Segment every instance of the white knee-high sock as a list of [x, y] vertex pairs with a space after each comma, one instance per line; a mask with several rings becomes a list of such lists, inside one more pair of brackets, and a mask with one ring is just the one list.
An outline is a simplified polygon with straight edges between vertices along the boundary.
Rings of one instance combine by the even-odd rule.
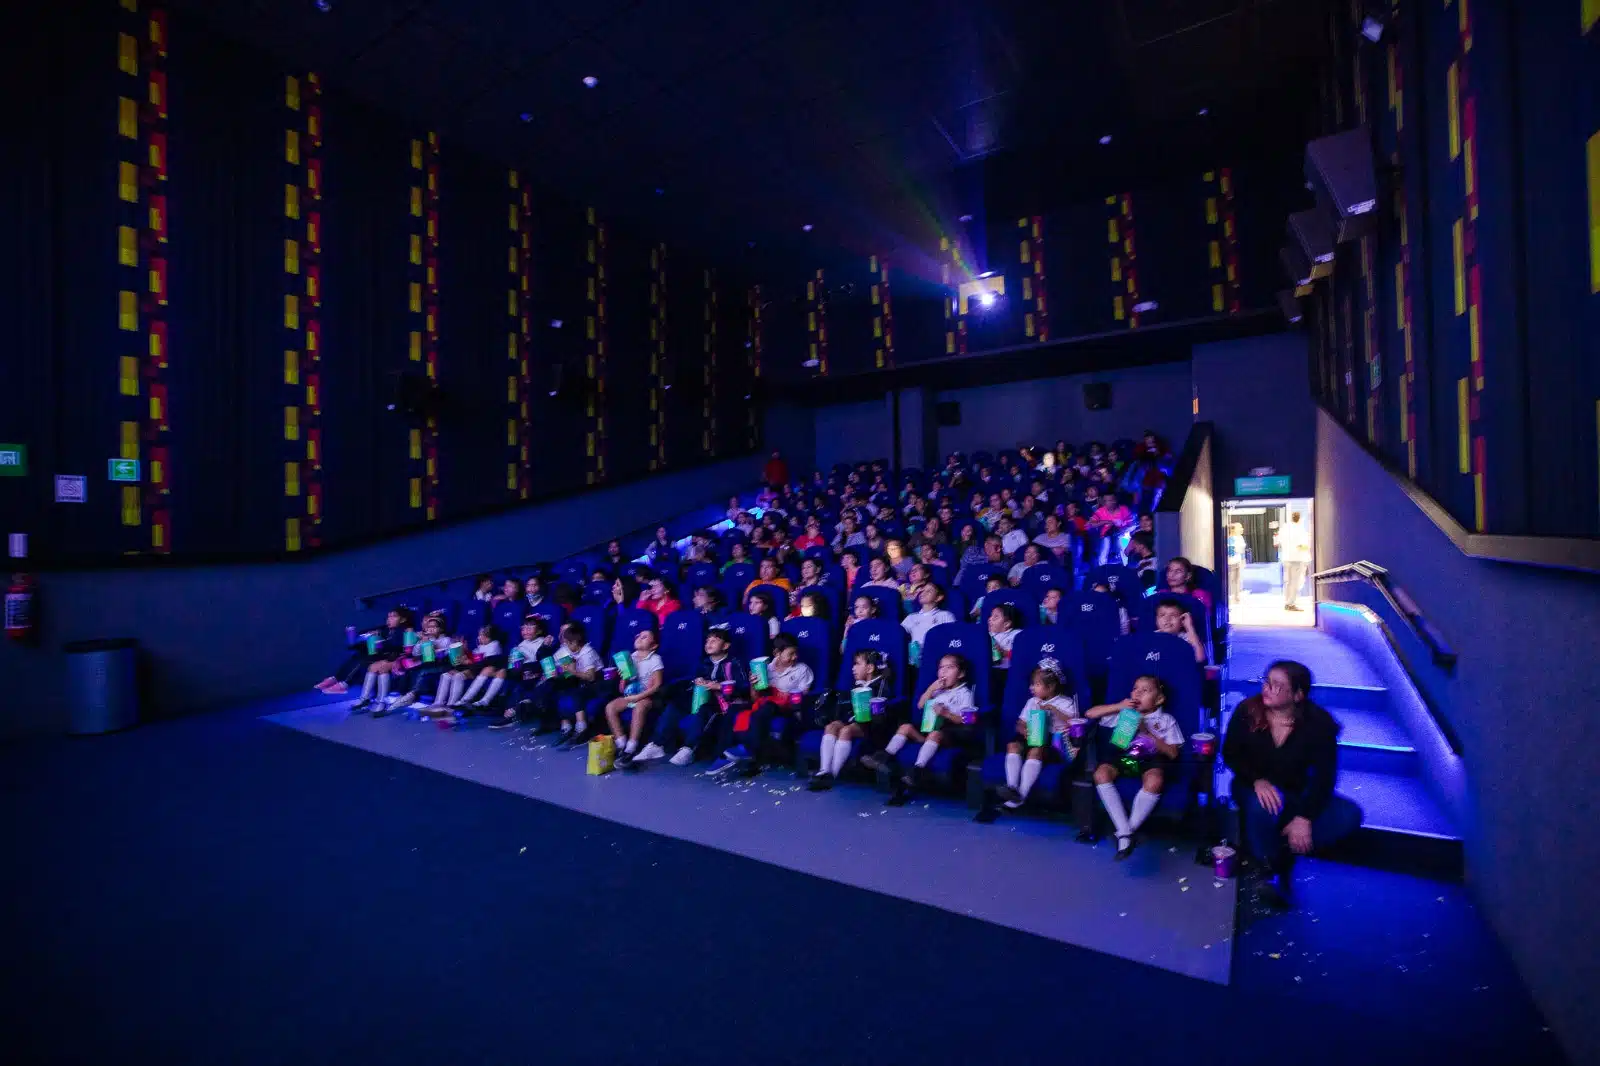
[[931, 740], [925, 740], [916, 756], [915, 763], [917, 767], [926, 767], [938, 752], [939, 748], [938, 742]]
[[1025, 799], [1034, 786], [1042, 770], [1043, 764], [1041, 760], [1029, 759], [1023, 762], [1021, 770], [1021, 780], [1019, 792]]
[[841, 738], [837, 740], [833, 751], [832, 764], [830, 769], [831, 775], [837, 778], [850, 758], [854, 742], [850, 740]]
[[819, 764], [819, 773], [829, 773], [831, 766], [833, 753], [838, 741], [837, 735], [824, 733], [820, 741]]
[[465, 685], [465, 676], [458, 673], [452, 677], [448, 677], [444, 680], [448, 686], [448, 692], [446, 698], [442, 701], [446, 705], [453, 705], [460, 701]]
[[1019, 786], [1023, 759], [1020, 753], [1008, 752], [1005, 757], [1005, 779], [1008, 787], [1016, 790]]
[[488, 682], [488, 678], [484, 675], [480, 675], [472, 681], [463, 698], [467, 702], [473, 701], [483, 689]]
[[1160, 798], [1160, 793], [1152, 793], [1141, 788], [1133, 800], [1129, 822], [1130, 828], [1136, 830], [1156, 807]]
[[384, 673], [377, 676], [377, 700], [382, 701], [387, 700], [391, 679], [390, 673]]
[[897, 755], [899, 751], [903, 749], [908, 741], [907, 737], [897, 732], [889, 741], [885, 747], [885, 752], [891, 756]]
[[1132, 832], [1122, 801], [1114, 783], [1102, 783], [1095, 787], [1113, 824], [1117, 837], [1128, 837]]
[[504, 686], [504, 679], [496, 677], [491, 680], [485, 693], [482, 699], [484, 703], [492, 702]]
[[372, 697], [378, 676], [375, 672], [369, 669], [366, 673], [363, 682], [361, 697], [363, 699], [369, 699]]

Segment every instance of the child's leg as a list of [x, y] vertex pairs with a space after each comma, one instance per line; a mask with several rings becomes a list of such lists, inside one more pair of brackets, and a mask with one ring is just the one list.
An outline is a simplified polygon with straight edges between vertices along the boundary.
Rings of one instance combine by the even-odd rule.
[[613, 737], [621, 737], [623, 733], [623, 726], [621, 716], [622, 711], [629, 706], [628, 699], [619, 696], [605, 704], [604, 713]]
[[629, 750], [635, 750], [639, 748], [651, 724], [651, 719], [658, 705], [655, 696], [638, 701], [633, 707], [628, 736]]
[[819, 768], [817, 772], [820, 775], [827, 775], [831, 773], [833, 755], [843, 729], [843, 722], [832, 722], [826, 726], [820, 742], [819, 755]]
[[[1023, 757], [1025, 745], [1021, 738], [1008, 743], [1005, 758], [1005, 776], [1007, 788], [1017, 791], [1020, 787]], [[1026, 724], [1023, 718], [1019, 716], [1015, 731], [1019, 738], [1026, 737]]]
[[1021, 769], [1019, 794], [1024, 801], [1036, 783], [1044, 765], [1058, 754], [1053, 747], [1045, 746], [1030, 749]]
[[833, 750], [832, 762], [828, 769], [831, 775], [836, 778], [840, 776], [844, 767], [850, 759], [855, 742], [864, 735], [863, 727], [854, 723], [843, 724]]
[[461, 700], [470, 704], [476, 700], [491, 678], [492, 670], [485, 668], [477, 672], [477, 673]]
[[377, 674], [377, 687], [376, 700], [381, 703], [387, 700], [393, 674], [394, 664], [390, 662], [374, 663], [373, 669]]
[[925, 768], [932, 760], [937, 753], [940, 746], [952, 738], [944, 730], [937, 729], [927, 734], [916, 757], [915, 764], [918, 768]]
[[1154, 810], [1158, 804], [1164, 785], [1164, 774], [1161, 768], [1151, 768], [1143, 771], [1140, 791], [1134, 796], [1129, 824], [1131, 830], [1137, 830]]
[[674, 751], [681, 745], [683, 734], [680, 724], [688, 714], [690, 694], [682, 694], [667, 701], [665, 706], [656, 723], [652, 736], [652, 741], [666, 751]]
[[1118, 772], [1116, 767], [1110, 764], [1101, 764], [1096, 770], [1094, 776], [1097, 791], [1111, 821], [1118, 839], [1117, 847], [1119, 852], [1127, 849], [1132, 831], [1124, 806], [1115, 784]]
[[923, 735], [909, 723], [901, 725], [890, 739], [884, 750], [891, 757], [895, 757], [909, 742], [920, 742], [924, 740]]

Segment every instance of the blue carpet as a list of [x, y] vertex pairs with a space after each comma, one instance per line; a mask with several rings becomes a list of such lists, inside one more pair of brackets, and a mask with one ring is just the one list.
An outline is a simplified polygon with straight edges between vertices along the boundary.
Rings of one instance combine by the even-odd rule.
[[1426, 1008], [1435, 983], [1391, 981], [1390, 992], [1307, 990], [1238, 952], [1235, 988], [1223, 987], [571, 812], [258, 722], [259, 706], [89, 740], [18, 745], [0, 750], [0, 853], [7, 857], [7, 903], [0, 924], [6, 972], [1, 1018], [9, 1062], [329, 1063], [1027, 1062], [1116, 1055], [1200, 1063], [1301, 1062], [1559, 1061], [1491, 940], [1450, 955], [1483, 967], [1496, 1009], [1469, 1020]]

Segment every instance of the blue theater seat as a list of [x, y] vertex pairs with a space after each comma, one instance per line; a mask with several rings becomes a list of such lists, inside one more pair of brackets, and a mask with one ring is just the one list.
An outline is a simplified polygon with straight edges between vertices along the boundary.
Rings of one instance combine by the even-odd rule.
[[[619, 608], [614, 614], [611, 631], [603, 652], [606, 659], [618, 651], [632, 652], [637, 632], [645, 629], [655, 630], [657, 623], [656, 616], [649, 611], [636, 608]], [[593, 644], [595, 634], [590, 632], [590, 643]]]
[[[879, 618], [861, 621], [850, 628], [846, 635], [832, 690], [837, 693], [850, 691], [854, 686], [852, 664], [857, 651], [869, 649], [883, 653], [893, 672], [897, 697], [902, 697], [907, 687], [906, 634], [896, 623]], [[823, 732], [820, 728], [804, 731], [797, 744], [797, 768], [804, 774], [814, 769]]]
[[686, 568], [682, 591], [686, 594], [682, 598], [687, 602], [696, 588], [720, 588], [720, 576], [715, 565], [708, 563], [695, 563]]
[[879, 618], [898, 624], [902, 616], [903, 602], [897, 590], [877, 586], [857, 588], [852, 596], [849, 610], [853, 611], [853, 603], [855, 598], [862, 596], [870, 597], [877, 605]]
[[1136, 570], [1129, 566], [1118, 564], [1092, 566], [1085, 578], [1084, 587], [1089, 590], [1098, 584], [1105, 584], [1122, 605], [1132, 612], [1143, 595], [1144, 591]]
[[519, 600], [504, 602], [494, 606], [489, 620], [500, 632], [502, 640], [515, 643], [527, 605], [525, 601]]
[[1210, 628], [1209, 615], [1201, 601], [1189, 595], [1167, 591], [1158, 593], [1140, 600], [1133, 615], [1137, 620], [1137, 629], [1141, 632], [1155, 632], [1155, 615], [1159, 606], [1165, 603], [1175, 603], [1191, 616], [1202, 645], [1209, 649]]
[[745, 605], [745, 590], [757, 576], [756, 566], [751, 563], [735, 563], [728, 566], [724, 571], [721, 578], [723, 591], [730, 606], [741, 607]]
[[664, 666], [663, 685], [673, 685], [692, 680], [704, 655], [704, 631], [703, 620], [697, 612], [690, 610], [679, 610], [667, 615], [660, 632], [660, 652]]
[[[1165, 709], [1175, 718], [1186, 739], [1202, 729], [1202, 669], [1194, 662], [1193, 649], [1181, 638], [1162, 633], [1140, 632], [1119, 639], [1113, 650], [1106, 699], [1113, 700], [1131, 692], [1135, 678], [1150, 673], [1167, 683], [1171, 695]], [[1185, 742], [1176, 761], [1169, 769], [1158, 811], [1165, 815], [1182, 815], [1191, 800], [1191, 784], [1200, 766]], [[1140, 787], [1137, 779], [1121, 778], [1116, 785], [1126, 803]], [[1100, 739], [1110, 736], [1109, 726], [1101, 725], [1097, 735]]]
[[583, 586], [582, 601], [586, 604], [604, 605], [612, 599], [612, 582], [597, 581], [595, 582], [588, 582]]
[[1024, 570], [1018, 588], [1031, 594], [1036, 603], [1042, 601], [1046, 592], [1053, 588], [1061, 590], [1065, 594], [1069, 594], [1075, 590], [1076, 586], [1071, 574], [1065, 568], [1049, 562]]
[[[603, 653], [609, 652], [610, 644], [610, 623], [611, 613], [602, 605], [583, 605], [573, 609], [572, 620], [581, 622], [584, 626], [591, 645]], [[559, 632], [553, 629], [550, 635], [559, 640]]]
[[[565, 611], [561, 605], [548, 598], [536, 605], [529, 605], [523, 604], [519, 612], [524, 616], [532, 614], [544, 618], [552, 633], [557, 631], [565, 619]], [[515, 644], [520, 630], [521, 619], [518, 619], [518, 629], [509, 632], [508, 636]]]
[[[983, 789], [1004, 784], [1005, 748], [1013, 737], [1016, 719], [1031, 695], [1031, 676], [1040, 659], [1054, 658], [1065, 671], [1065, 691], [1075, 699], [1081, 713], [1091, 706], [1091, 690], [1085, 665], [1082, 637], [1079, 633], [1066, 627], [1039, 625], [1020, 633], [1013, 648], [1011, 665], [996, 720], [996, 729], [991, 750], [984, 758], [980, 775], [970, 775], [968, 783], [968, 803], [974, 808], [981, 806]], [[1064, 799], [1059, 788], [1065, 765], [1058, 762], [1045, 765], [1030, 797], [1050, 802]]]
[[[1037, 599], [1027, 592], [1020, 589], [1007, 588], [984, 594], [984, 609], [986, 613], [999, 604], [1012, 604], [1022, 617], [1022, 628], [1039, 624], [1038, 604]], [[987, 617], [978, 619], [979, 624], [987, 624]]]
[[1062, 624], [1078, 632], [1083, 642], [1086, 668], [1096, 701], [1102, 698], [1109, 669], [1109, 663], [1114, 645], [1122, 635], [1118, 602], [1109, 594], [1086, 590], [1072, 595], [1063, 600], [1059, 616]]
[[786, 615], [790, 607], [789, 591], [780, 586], [766, 583], [762, 583], [749, 590], [752, 594], [758, 591], [765, 591], [770, 598], [780, 619]]
[[768, 655], [769, 640], [768, 627], [765, 619], [755, 617], [744, 612], [730, 614], [725, 626], [729, 629], [733, 655], [747, 665], [753, 658]]
[[[935, 678], [939, 659], [948, 654], [957, 654], [966, 659], [970, 668], [970, 681], [978, 709], [978, 735], [992, 734], [993, 724], [989, 693], [990, 639], [985, 628], [974, 623], [956, 622], [934, 626], [927, 634], [922, 646], [916, 681], [911, 692], [912, 703], [911, 712], [913, 724], [919, 726], [923, 708], [917, 702]], [[981, 753], [981, 749], [966, 751], [943, 746], [926, 769], [958, 787], [962, 784], [968, 761]], [[914, 765], [919, 745], [907, 744], [896, 758], [905, 768]]]

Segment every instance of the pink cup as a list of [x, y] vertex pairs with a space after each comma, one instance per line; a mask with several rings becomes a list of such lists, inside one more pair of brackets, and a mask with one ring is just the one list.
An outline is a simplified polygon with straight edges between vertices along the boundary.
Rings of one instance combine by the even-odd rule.
[[1082, 740], [1088, 736], [1090, 725], [1090, 719], [1079, 717], [1069, 720], [1068, 735], [1074, 741]]
[[1217, 878], [1224, 880], [1233, 878], [1236, 871], [1237, 852], [1232, 847], [1221, 845], [1212, 848], [1211, 852], [1214, 866], [1214, 873]]

